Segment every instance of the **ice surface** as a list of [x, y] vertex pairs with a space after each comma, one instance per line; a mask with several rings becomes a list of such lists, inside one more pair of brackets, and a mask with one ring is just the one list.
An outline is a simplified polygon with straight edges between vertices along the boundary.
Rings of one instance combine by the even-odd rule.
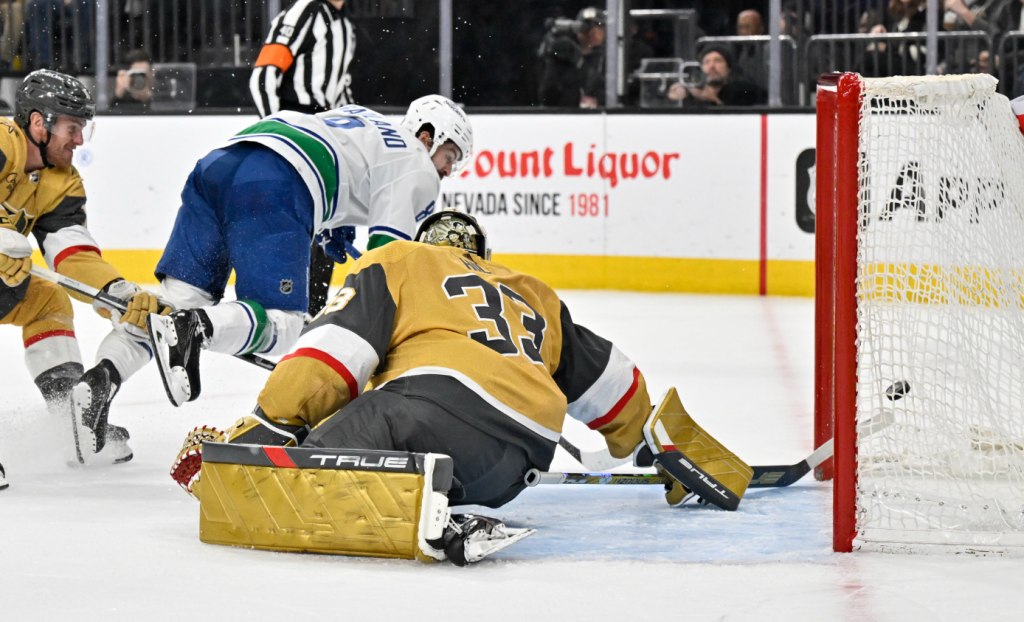
[[[266, 372], [215, 354], [203, 357], [204, 397], [177, 410], [168, 404], [153, 365], [131, 380], [117, 398], [110, 419], [130, 429], [136, 458], [128, 464], [103, 468], [68, 468], [70, 424], [50, 419], [21, 361], [20, 331], [4, 326], [0, 331], [4, 373], [0, 377], [0, 457], [12, 487], [0, 495], [0, 620], [328, 620], [364, 617], [418, 619], [927, 620], [1018, 620], [1024, 607], [1024, 561], [1018, 559], [831, 554], [831, 487], [806, 480], [788, 489], [751, 491], [736, 514], [695, 507], [670, 510], [656, 487], [548, 487], [529, 489], [504, 509], [489, 511], [513, 525], [537, 527], [538, 534], [471, 568], [328, 556], [273, 553], [204, 545], [197, 540], [198, 506], [166, 474], [184, 435], [198, 424], [226, 425], [250, 409]], [[675, 384], [688, 410], [712, 433], [752, 464], [794, 463], [811, 451], [813, 310], [811, 300], [600, 292], [563, 292], [575, 320], [612, 339], [641, 366], [655, 396]], [[83, 305], [77, 305], [77, 330], [88, 363], [108, 326]], [[571, 421], [566, 436], [585, 448], [599, 448], [601, 439]], [[582, 470], [560, 450], [553, 469]]]

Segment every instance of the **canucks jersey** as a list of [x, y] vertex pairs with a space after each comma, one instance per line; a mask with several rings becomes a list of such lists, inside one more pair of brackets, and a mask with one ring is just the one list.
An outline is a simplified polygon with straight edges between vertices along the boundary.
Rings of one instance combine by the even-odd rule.
[[116, 270], [102, 259], [99, 247], [87, 228], [85, 208], [86, 196], [81, 177], [73, 166], [62, 168], [46, 168], [26, 174], [27, 140], [22, 129], [9, 119], [0, 118], [0, 226], [14, 229], [24, 235], [33, 234], [50, 268], [99, 289], [121, 276]]
[[266, 415], [281, 422], [315, 425], [358, 396], [368, 384], [375, 388], [399, 379], [451, 378], [483, 400], [487, 407], [460, 414], [457, 395], [442, 406], [488, 433], [523, 447], [537, 466], [547, 468], [567, 413], [603, 433], [614, 456], [627, 456], [639, 441], [651, 407], [642, 373], [613, 344], [574, 322], [567, 308], [550, 288], [535, 278], [453, 248], [435, 247], [413, 242], [397, 242], [363, 255], [354, 265], [338, 295], [304, 331], [292, 353], [283, 358], [258, 399]]
[[440, 178], [424, 145], [407, 130], [386, 120], [382, 115], [363, 107], [351, 105], [339, 109], [314, 115], [285, 111], [266, 118], [231, 138], [228, 142], [253, 141], [271, 148], [290, 163], [301, 175], [313, 199], [315, 232], [345, 225], [370, 226], [371, 248], [381, 245], [379, 238], [411, 240], [416, 231], [417, 223], [432, 212], [440, 190]]

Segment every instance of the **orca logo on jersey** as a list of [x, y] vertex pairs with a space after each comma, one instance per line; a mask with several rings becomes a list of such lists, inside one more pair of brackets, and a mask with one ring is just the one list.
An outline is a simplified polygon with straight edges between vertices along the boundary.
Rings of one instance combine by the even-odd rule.
[[436, 201], [432, 201], [425, 209], [418, 213], [415, 217], [416, 223], [421, 221], [433, 213], [435, 206]]
[[358, 468], [406, 469], [409, 459], [405, 457], [390, 457], [378, 456], [375, 462], [368, 461], [367, 457], [363, 456], [329, 455], [325, 455], [316, 454], [310, 456], [310, 459], [320, 461], [320, 466], [327, 466], [328, 461], [333, 461], [336, 467], [347, 465]]

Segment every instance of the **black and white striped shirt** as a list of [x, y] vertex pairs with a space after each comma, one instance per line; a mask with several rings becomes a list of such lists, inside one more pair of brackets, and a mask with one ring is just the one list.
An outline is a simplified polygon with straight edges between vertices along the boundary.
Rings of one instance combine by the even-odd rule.
[[273, 21], [250, 80], [250, 90], [261, 118], [285, 109], [313, 113], [333, 109], [352, 102], [348, 69], [354, 54], [355, 36], [351, 22], [325, 0], [297, 0], [293, 5], [279, 14]]

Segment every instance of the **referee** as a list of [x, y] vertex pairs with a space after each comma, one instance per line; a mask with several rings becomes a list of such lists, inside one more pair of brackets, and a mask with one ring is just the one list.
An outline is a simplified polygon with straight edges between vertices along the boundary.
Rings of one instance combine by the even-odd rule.
[[[261, 118], [286, 109], [311, 114], [334, 109], [352, 102], [348, 69], [355, 51], [355, 36], [351, 22], [342, 15], [344, 0], [298, 0], [273, 20], [270, 31], [258, 57], [250, 81], [250, 91]], [[315, 242], [312, 246], [309, 285], [309, 314], [316, 315], [325, 305], [335, 264]]]

